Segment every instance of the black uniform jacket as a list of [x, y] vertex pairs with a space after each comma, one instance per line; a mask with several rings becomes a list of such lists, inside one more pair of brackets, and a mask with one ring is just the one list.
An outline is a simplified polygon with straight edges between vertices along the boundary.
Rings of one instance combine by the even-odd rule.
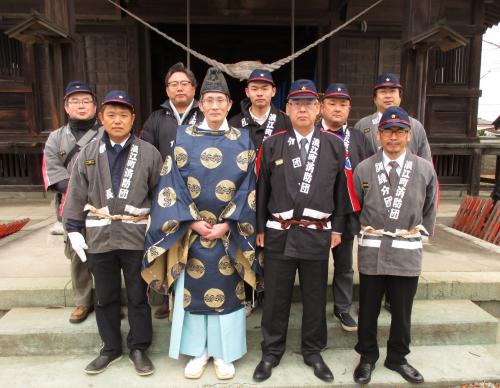
[[[161, 106], [163, 108], [152, 112], [144, 124], [142, 129], [141, 138], [156, 147], [159, 151], [164, 161], [171, 151], [171, 143], [175, 140], [178, 123], [170, 105], [168, 98]], [[195, 100], [190, 110], [184, 113], [183, 120], [181, 125], [191, 125], [200, 124], [204, 119], [203, 113], [199, 110], [197, 101]]]
[[[282, 111], [278, 109], [271, 104], [271, 110], [268, 119], [261, 125], [254, 120], [250, 114], [249, 111], [251, 103], [249, 98], [246, 98], [241, 101], [241, 112], [233, 117], [229, 120], [229, 125], [238, 128], [244, 128], [250, 130], [250, 136], [257, 150], [259, 149], [263, 141], [267, 127], [272, 125], [272, 134], [292, 127], [289, 117]], [[276, 119], [271, 123], [270, 117], [274, 114]]]
[[[348, 183], [352, 183], [352, 187], [354, 187], [354, 183], [352, 181], [352, 174], [359, 163], [374, 154], [373, 148], [370, 142], [363, 132], [358, 129], [351, 127], [346, 127], [350, 134], [347, 148], [348, 155], [352, 173], [350, 174], [346, 172], [346, 176]], [[359, 233], [360, 227], [358, 213], [353, 213], [349, 216], [345, 218], [345, 224], [342, 239], [351, 239]], [[349, 192], [351, 203], [357, 200], [355, 192]], [[345, 137], [346, 131], [343, 136], [338, 137], [344, 142], [344, 146], [346, 146]], [[331, 132], [338, 135], [338, 131], [332, 131], [328, 129]], [[318, 127], [321, 129], [326, 129], [328, 128], [322, 128], [321, 122]]]
[[[308, 193], [301, 192], [305, 179], [307, 165], [294, 168], [300, 158], [299, 147], [293, 129], [279, 132], [265, 140], [259, 154], [258, 164], [257, 211], [257, 223], [258, 233], [265, 232], [265, 252], [273, 252], [295, 258], [315, 260], [328, 260], [332, 231], [341, 232], [344, 222], [343, 218], [352, 212], [352, 207], [349, 201], [344, 170], [345, 160], [343, 143], [335, 134], [316, 128], [309, 148], [308, 161], [316, 138], [320, 141], [319, 148]], [[332, 228], [314, 229], [294, 224], [285, 230], [269, 226], [274, 216], [279, 215], [285, 219], [318, 221], [320, 219], [328, 218]]]

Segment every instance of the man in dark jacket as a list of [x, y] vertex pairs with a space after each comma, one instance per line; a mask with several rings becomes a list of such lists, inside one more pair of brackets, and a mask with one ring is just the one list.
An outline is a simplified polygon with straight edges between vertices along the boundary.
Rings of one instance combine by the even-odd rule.
[[275, 107], [271, 102], [272, 97], [276, 94], [276, 88], [271, 74], [268, 70], [256, 69], [250, 74], [245, 91], [247, 97], [241, 101], [241, 112], [231, 118], [229, 122], [230, 126], [238, 128], [245, 128], [249, 130], [251, 138], [257, 151], [260, 147], [263, 140], [273, 134], [274, 132], [283, 130], [290, 127], [290, 121], [287, 115]]
[[[348, 127], [347, 122], [350, 110], [350, 92], [343, 83], [333, 83], [326, 90], [321, 106], [322, 120], [319, 126], [323, 129], [331, 131], [344, 142], [346, 162], [345, 169], [350, 201], [353, 212], [360, 212], [359, 204], [354, 191], [352, 172], [360, 162], [373, 154], [371, 144], [365, 135], [357, 129]], [[357, 324], [350, 314], [350, 309], [352, 302], [353, 282], [352, 255], [354, 235], [358, 234], [359, 228], [356, 214], [352, 212], [345, 220], [346, 224], [341, 239], [341, 243], [332, 249], [334, 261], [333, 293], [334, 303], [334, 314], [339, 320], [343, 329], [347, 331], [357, 331]]]
[[[228, 124], [232, 127], [248, 129], [257, 153], [264, 139], [276, 132], [291, 128], [290, 120], [286, 114], [275, 107], [271, 102], [272, 97], [276, 94], [276, 88], [270, 71], [261, 69], [256, 69], [250, 74], [245, 91], [247, 97], [241, 101], [241, 112], [230, 119]], [[249, 316], [255, 306], [252, 288], [245, 284], [246, 300], [246, 315]], [[263, 293], [259, 293], [259, 301], [262, 302]]]
[[181, 61], [169, 68], [165, 77], [166, 92], [168, 99], [161, 105], [161, 109], [154, 111], [145, 122], [142, 131], [142, 139], [154, 145], [160, 152], [163, 159], [170, 154], [171, 146], [172, 141], [175, 139], [176, 131], [178, 125], [193, 125], [201, 123], [204, 117], [202, 112], [198, 109], [198, 102], [194, 97], [196, 91], [197, 83], [196, 79], [192, 71], [186, 68]]

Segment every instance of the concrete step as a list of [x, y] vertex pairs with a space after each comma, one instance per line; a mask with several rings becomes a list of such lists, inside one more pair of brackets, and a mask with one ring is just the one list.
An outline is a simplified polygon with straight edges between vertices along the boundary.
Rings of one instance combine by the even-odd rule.
[[[197, 380], [188, 380], [183, 377], [183, 370], [188, 358], [182, 357], [178, 360], [171, 359], [165, 354], [153, 354], [151, 357], [157, 369], [153, 375], [146, 377], [138, 377], [126, 356], [101, 374], [92, 376], [84, 374], [83, 369], [96, 355], [91, 353], [83, 355], [8, 357], [0, 357], [0, 386], [13, 388], [36, 387], [92, 387], [96, 388], [116, 386], [121, 387], [142, 387], [147, 386], [151, 388], [178, 387], [248, 387], [252, 386], [265, 387], [321, 387], [327, 385], [314, 376], [311, 368], [304, 364], [300, 355], [288, 351], [281, 361], [280, 365], [274, 368], [271, 378], [264, 382], [257, 384], [252, 381], [253, 370], [260, 359], [260, 351], [252, 350], [235, 363], [236, 375], [232, 380], [223, 382], [216, 379], [211, 361], [201, 379]], [[408, 359], [424, 376], [426, 382], [420, 387], [443, 387], [466, 386], [466, 384], [500, 382], [500, 345], [463, 345], [459, 346], [413, 346]], [[332, 370], [335, 378], [333, 386], [352, 388], [359, 387], [352, 379], [353, 371], [359, 359], [358, 355], [351, 349], [329, 349], [323, 352], [323, 357]], [[381, 349], [381, 356], [372, 375], [371, 387], [408, 387], [412, 386], [396, 373], [384, 367], [385, 349]], [[491, 386], [485, 384], [476, 386]]]
[[[416, 299], [423, 300], [466, 299], [479, 302], [500, 301], [500, 272], [423, 272], [419, 280]], [[0, 311], [20, 307], [74, 306], [70, 277], [29, 277], [23, 278], [15, 277], [0, 278]], [[355, 272], [354, 281], [354, 291], [353, 300], [358, 300], [359, 277]], [[301, 298], [298, 278], [294, 290], [294, 301], [299, 302]], [[151, 303], [155, 305], [161, 303], [161, 296], [152, 293]], [[126, 290], [122, 289], [122, 302], [126, 305]], [[330, 286], [327, 297], [332, 301], [332, 292]], [[331, 284], [332, 273], [330, 273], [329, 284]]]
[[[23, 356], [28, 355], [87, 354], [97, 350], [101, 343], [93, 314], [85, 322], [78, 324], [71, 324], [67, 321], [72, 308], [49, 309], [39, 308], [17, 308], [10, 311], [0, 319], [0, 346], [2, 356]], [[414, 303], [412, 327], [412, 344], [418, 346], [422, 345], [495, 344], [499, 321], [470, 301], [464, 300], [430, 301], [421, 300]], [[353, 348], [357, 340], [356, 333], [343, 331], [337, 319], [332, 317], [330, 306], [328, 312], [328, 335], [330, 348]], [[166, 320], [153, 319], [154, 329], [154, 336], [151, 353], [167, 352], [170, 333], [170, 323]], [[301, 309], [300, 304], [293, 304], [288, 331], [288, 348], [297, 353], [300, 349]], [[247, 340], [248, 348], [254, 350], [260, 349], [261, 333], [260, 328], [261, 312], [259, 308], [247, 319]], [[390, 324], [390, 314], [383, 310], [379, 319], [379, 341], [382, 345], [386, 343]], [[126, 319], [122, 321], [122, 334], [125, 349], [125, 340], [129, 325]], [[358, 307], [353, 307], [353, 316], [356, 311]]]

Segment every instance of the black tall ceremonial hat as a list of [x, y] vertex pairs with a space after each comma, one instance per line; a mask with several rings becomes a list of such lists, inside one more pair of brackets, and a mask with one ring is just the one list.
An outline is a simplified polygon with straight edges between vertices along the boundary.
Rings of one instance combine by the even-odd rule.
[[220, 70], [214, 67], [210, 67], [207, 72], [200, 89], [200, 94], [202, 95], [208, 92], [219, 92], [224, 94], [229, 97], [230, 95], [227, 83], [224, 76]]

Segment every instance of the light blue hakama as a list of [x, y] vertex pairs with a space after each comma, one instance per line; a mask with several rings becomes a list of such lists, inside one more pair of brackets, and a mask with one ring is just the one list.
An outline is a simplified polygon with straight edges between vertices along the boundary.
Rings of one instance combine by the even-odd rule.
[[200, 356], [205, 348], [207, 348], [209, 357], [219, 358], [227, 362], [232, 362], [240, 358], [247, 352], [246, 339], [246, 317], [244, 308], [239, 309], [231, 313], [222, 315], [213, 315], [193, 314], [184, 310], [183, 304], [185, 271], [182, 271], [175, 285], [175, 295], [173, 317], [171, 332], [169, 354], [171, 358], [178, 359], [180, 353], [182, 354], [194, 357]]

